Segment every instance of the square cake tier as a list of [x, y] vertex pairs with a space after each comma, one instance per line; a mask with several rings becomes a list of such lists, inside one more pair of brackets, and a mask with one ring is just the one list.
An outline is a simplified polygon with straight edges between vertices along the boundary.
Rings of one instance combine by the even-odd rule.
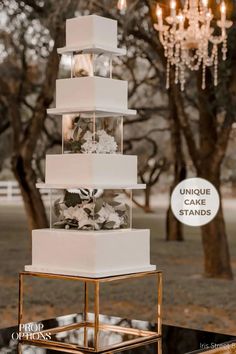
[[117, 21], [99, 16], [95, 15], [91, 15], [87, 16], [81, 16], [74, 18], [66, 20], [66, 47], [83, 47], [104, 46], [113, 48], [117, 48]]
[[98, 77], [83, 77], [77, 78], [61, 79], [56, 81], [56, 109], [65, 109], [70, 110], [75, 109], [75, 111], [82, 111], [87, 108], [95, 110], [100, 109], [104, 109], [112, 111], [112, 109], [117, 110], [127, 110], [128, 104], [128, 86], [127, 81]]
[[59, 155], [46, 155], [46, 173], [45, 180], [46, 184], [75, 184], [79, 182], [82, 185], [91, 184], [103, 185], [105, 184], [112, 185], [120, 184], [122, 180], [122, 184], [133, 185], [137, 183], [137, 156], [132, 156], [116, 154], [65, 154]]
[[61, 229], [43, 229], [39, 230], [33, 230], [32, 237], [32, 264], [25, 267], [25, 271], [32, 271], [48, 273], [90, 277], [101, 277], [155, 270], [155, 266], [150, 265], [150, 234], [149, 230], [141, 230], [133, 229], [113, 231], [73, 231]]

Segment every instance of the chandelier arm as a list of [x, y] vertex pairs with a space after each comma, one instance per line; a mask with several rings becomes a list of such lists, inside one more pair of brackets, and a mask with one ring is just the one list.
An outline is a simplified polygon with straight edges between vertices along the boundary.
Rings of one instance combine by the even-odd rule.
[[209, 38], [209, 42], [212, 42], [210, 43], [218, 45], [220, 44], [224, 41], [225, 37], [223, 34], [220, 36], [215, 36], [211, 35]]

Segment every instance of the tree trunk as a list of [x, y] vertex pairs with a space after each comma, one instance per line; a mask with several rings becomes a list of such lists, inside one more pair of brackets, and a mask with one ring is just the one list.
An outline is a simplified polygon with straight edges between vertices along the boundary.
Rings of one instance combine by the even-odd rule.
[[228, 246], [224, 220], [222, 207], [220, 206], [219, 212], [216, 216], [211, 222], [206, 225], [202, 226], [202, 239], [204, 251], [205, 276], [209, 277], [214, 277], [221, 278], [232, 279], [233, 277], [230, 261], [229, 250]]
[[36, 188], [36, 177], [34, 172], [31, 166], [31, 162], [24, 161], [21, 155], [19, 155], [12, 158], [12, 167], [15, 177], [19, 184], [27, 216], [28, 224], [30, 230], [42, 228], [48, 228], [48, 222], [47, 217], [44, 206], [39, 189]]
[[[182, 241], [184, 240], [183, 229], [183, 225], [174, 215], [171, 208], [170, 202], [169, 201], [169, 206], [167, 211], [166, 224], [166, 240], [169, 241]], [[169, 200], [170, 200], [172, 192], [177, 184], [179, 183], [186, 178], [186, 168], [185, 163], [177, 158], [175, 162], [175, 165], [174, 180], [170, 189], [170, 196]]]
[[[219, 278], [232, 279], [233, 275], [230, 260], [230, 256], [225, 225], [223, 212], [222, 208], [222, 204], [221, 204], [218, 212], [214, 219], [209, 223], [201, 227], [202, 240], [204, 252], [204, 266], [205, 276]], [[209, 172], [206, 174], [199, 173], [198, 176], [204, 178], [213, 184], [216, 188], [220, 195], [220, 171], [213, 170], [213, 176], [212, 173], [212, 169], [208, 169]], [[221, 201], [221, 195], [220, 198]]]
[[147, 213], [151, 213], [152, 211], [151, 207], [150, 206], [151, 190], [151, 186], [147, 185], [146, 184], [145, 195], [145, 200], [144, 211]]
[[[174, 164], [174, 179], [170, 189], [170, 198], [172, 192], [178, 183], [179, 183], [186, 178], [186, 166], [182, 147], [181, 130], [178, 119], [177, 114], [177, 110], [175, 106], [172, 89], [169, 92], [169, 99], [170, 115], [169, 117], [170, 123], [171, 143], [172, 153]], [[170, 203], [167, 211], [166, 222], [166, 241], [184, 241], [183, 230], [183, 226], [181, 222], [176, 219], [171, 209]], [[173, 78], [171, 74], [172, 81], [172, 85], [174, 85]]]
[[183, 227], [182, 223], [180, 223], [178, 219], [176, 219], [172, 211], [170, 206], [169, 206], [167, 211], [166, 224], [166, 241], [184, 241], [183, 232]]
[[[199, 162], [195, 164], [198, 177], [204, 178], [213, 184], [219, 192], [220, 198], [220, 208], [214, 219], [209, 223], [201, 227], [202, 235], [202, 240], [204, 252], [204, 265], [205, 275], [209, 277], [233, 279], [233, 275], [230, 260], [230, 256], [222, 206], [222, 199], [220, 191], [221, 183], [221, 168], [222, 158], [216, 162], [216, 158], [219, 153], [223, 157], [226, 152], [228, 138], [222, 146], [216, 148], [216, 142], [218, 138], [217, 123], [217, 113], [214, 107], [211, 106], [212, 93], [210, 92], [206, 93], [201, 90], [200, 83], [200, 74], [198, 79], [199, 113], [200, 111], [199, 125], [200, 141]], [[208, 77], [208, 82], [210, 82], [211, 77]]]
[[182, 241], [184, 240], [183, 229], [183, 225], [174, 215], [171, 208], [170, 201], [171, 196], [172, 192], [176, 186], [176, 185], [182, 181], [186, 178], [186, 169], [185, 162], [181, 159], [179, 159], [176, 155], [175, 159], [174, 170], [174, 179], [170, 189], [169, 207], [168, 207], [166, 219], [166, 240], [169, 241]]

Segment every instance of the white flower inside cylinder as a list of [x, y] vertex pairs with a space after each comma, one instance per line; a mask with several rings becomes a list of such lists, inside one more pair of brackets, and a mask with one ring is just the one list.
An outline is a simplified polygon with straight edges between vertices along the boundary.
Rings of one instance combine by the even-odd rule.
[[123, 153], [123, 117], [101, 117], [97, 118], [92, 115], [77, 114], [63, 115], [63, 153], [67, 154], [70, 153], [80, 153], [115, 154]]

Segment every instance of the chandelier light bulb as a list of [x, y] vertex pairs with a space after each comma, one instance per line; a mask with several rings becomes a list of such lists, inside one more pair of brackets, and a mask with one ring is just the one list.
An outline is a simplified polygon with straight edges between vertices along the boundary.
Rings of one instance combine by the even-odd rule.
[[[221, 23], [222, 29], [224, 29], [225, 25], [226, 17], [226, 6], [224, 1], [223, 0], [220, 7], [221, 15]], [[223, 30], [223, 36], [225, 37], [225, 30]]]
[[161, 17], [162, 17], [162, 10], [160, 6], [158, 5], [160, 4], [157, 4], [156, 9], [156, 15], [158, 19]]
[[176, 1], [175, 0], [171, 0], [170, 2], [171, 16], [174, 17], [176, 16]]
[[166, 87], [169, 88], [170, 78], [170, 69], [172, 65], [175, 70], [175, 83], [180, 84], [181, 90], [184, 90], [186, 80], [185, 75], [186, 69], [193, 71], [202, 71], [202, 89], [206, 88], [206, 67], [213, 67], [214, 85], [216, 86], [218, 82], [218, 76], [219, 46], [221, 49], [222, 55], [222, 59], [225, 60], [227, 51], [227, 35], [226, 31], [233, 23], [226, 19], [226, 3], [222, 0], [220, 7], [221, 19], [215, 23], [220, 29], [219, 35], [213, 35], [214, 29], [212, 22], [213, 16], [211, 8], [209, 8], [208, 0], [185, 0], [182, 10], [180, 9], [176, 17], [176, 0], [170, 0], [170, 15], [162, 19], [162, 10], [157, 3], [156, 12], [158, 25], [155, 24], [155, 28], [159, 33], [159, 39], [164, 48], [164, 54], [167, 60], [166, 81]]
[[125, 0], [118, 0], [117, 6], [118, 10], [120, 10], [122, 12], [126, 11], [127, 7], [127, 1]]
[[172, 9], [176, 9], [176, 1], [175, 0], [171, 0], [170, 3], [170, 8]]
[[158, 22], [158, 26], [160, 30], [161, 30], [163, 26], [162, 11], [161, 6], [160, 8], [159, 4], [157, 4], [156, 9], [156, 14]]
[[226, 12], [226, 6], [224, 0], [221, 4], [220, 8], [221, 14], [225, 14]]

